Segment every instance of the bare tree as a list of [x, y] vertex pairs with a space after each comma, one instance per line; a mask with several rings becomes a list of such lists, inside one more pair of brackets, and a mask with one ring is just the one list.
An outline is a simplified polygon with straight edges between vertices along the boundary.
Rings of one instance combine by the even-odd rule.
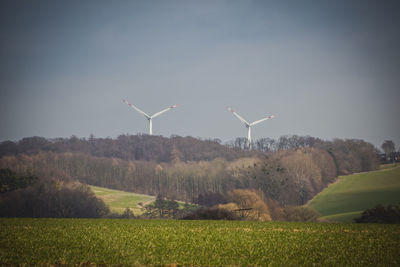
[[391, 140], [385, 140], [382, 145], [381, 147], [386, 155], [386, 158], [389, 160], [394, 161], [393, 153], [395, 152], [395, 145], [393, 141]]

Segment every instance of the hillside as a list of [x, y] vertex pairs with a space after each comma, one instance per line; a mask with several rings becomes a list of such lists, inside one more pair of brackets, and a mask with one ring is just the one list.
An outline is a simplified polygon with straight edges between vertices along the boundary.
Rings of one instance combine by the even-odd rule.
[[392, 204], [400, 205], [400, 167], [386, 169], [370, 172], [354, 174], [346, 176], [340, 176], [338, 181], [331, 185], [321, 192], [313, 199], [309, 202], [308, 207], [313, 208], [323, 216], [322, 218], [328, 221], [347, 222], [352, 222], [354, 218], [358, 217], [365, 209], [371, 208], [379, 204], [385, 205]]
[[[67, 182], [77, 181], [81, 183], [130, 192], [155, 196], [161, 195], [169, 199], [191, 202], [195, 202], [201, 195], [212, 193], [224, 195], [236, 189], [261, 189], [266, 197], [273, 199], [284, 205], [303, 205], [336, 179], [338, 174], [347, 174], [374, 170], [379, 167], [375, 148], [370, 144], [361, 140], [339, 140], [314, 142], [315, 138], [294, 136], [281, 138], [267, 149], [256, 151], [243, 150], [236, 146], [223, 146], [218, 140], [212, 141], [202, 140], [189, 137], [176, 137], [166, 138], [159, 136], [138, 135], [134, 136], [121, 135], [117, 139], [103, 138], [78, 139], [78, 137], [49, 139], [37, 137], [25, 138], [17, 142], [8, 141], [0, 143], [0, 169], [9, 169], [20, 175], [33, 174], [43, 180], [61, 180]], [[257, 147], [265, 147], [273, 139], [257, 140]]]
[[128, 192], [117, 190], [110, 189], [102, 187], [94, 186], [90, 186], [95, 195], [104, 201], [111, 211], [120, 214], [122, 214], [125, 209], [129, 208], [133, 211], [135, 215], [142, 213], [139, 203], [141, 203], [144, 205], [149, 203], [155, 200], [155, 197], [153, 196]]

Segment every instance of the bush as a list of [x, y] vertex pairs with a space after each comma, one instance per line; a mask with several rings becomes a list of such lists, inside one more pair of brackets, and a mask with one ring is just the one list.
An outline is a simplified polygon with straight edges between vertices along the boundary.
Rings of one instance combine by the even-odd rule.
[[90, 189], [89, 187], [78, 182], [70, 183], [72, 182], [65, 183], [61, 181], [54, 180], [50, 181], [41, 181], [32, 186], [22, 189], [20, 189], [0, 195], [0, 217], [28, 217], [67, 218], [95, 218], [102, 217], [108, 214], [109, 210], [102, 200], [98, 199]]
[[200, 193], [197, 198], [194, 202], [197, 204], [202, 205], [200, 206], [211, 207], [220, 204], [226, 204], [227, 202], [224, 195], [218, 192], [206, 192], [204, 193]]
[[239, 218], [232, 212], [225, 209], [214, 207], [212, 208], [201, 208], [188, 215], [185, 216], [181, 219], [188, 220], [238, 220]]
[[130, 208], [126, 208], [123, 213], [122, 216], [122, 218], [129, 219], [134, 219], [135, 217], [133, 212]]
[[300, 206], [288, 206], [284, 207], [283, 212], [284, 220], [286, 221], [307, 222], [313, 222], [317, 220], [320, 216], [317, 212], [312, 209], [306, 207]]
[[[230, 201], [232, 202], [230, 207], [226, 206], [230, 204], [225, 204], [226, 208], [225, 209], [237, 212], [236, 214], [242, 218], [248, 220], [271, 221], [271, 217], [269, 208], [267, 204], [264, 200], [266, 199], [262, 191], [261, 190], [239, 189], [235, 189], [227, 194]], [[221, 208], [225, 205], [220, 205]]]
[[390, 224], [395, 223], [400, 223], [400, 206], [388, 205], [390, 206], [385, 207], [381, 205], [377, 205], [376, 207], [369, 209], [365, 210], [360, 217], [353, 219], [357, 223], [386, 223]]
[[0, 169], [0, 193], [5, 193], [10, 192], [16, 190], [20, 188], [25, 188], [34, 184], [38, 179], [37, 177], [33, 175], [28, 172], [27, 174], [23, 175], [19, 175], [8, 168], [4, 168], [6, 169]]

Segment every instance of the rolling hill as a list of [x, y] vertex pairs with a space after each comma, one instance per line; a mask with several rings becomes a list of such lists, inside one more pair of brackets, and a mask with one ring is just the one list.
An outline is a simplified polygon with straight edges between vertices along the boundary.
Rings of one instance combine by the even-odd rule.
[[400, 166], [393, 168], [388, 168], [370, 172], [354, 174], [346, 176], [340, 176], [337, 182], [329, 186], [310, 201], [308, 207], [312, 208], [321, 214], [323, 220], [335, 222], [352, 222], [354, 218], [358, 217], [364, 210], [374, 207], [379, 204], [386, 205], [391, 204], [400, 205]]

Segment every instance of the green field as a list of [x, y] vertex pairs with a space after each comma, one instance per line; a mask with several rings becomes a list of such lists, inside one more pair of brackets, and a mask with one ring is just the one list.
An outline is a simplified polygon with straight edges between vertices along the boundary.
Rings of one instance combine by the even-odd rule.
[[322, 215], [321, 220], [341, 222], [352, 222], [354, 218], [359, 217], [365, 209], [372, 208], [379, 204], [386, 205], [391, 204], [400, 205], [400, 167], [394, 168], [384, 168], [380, 170], [366, 173], [362, 173], [345, 176], [341, 176], [337, 182], [331, 185], [315, 197], [307, 206], [314, 209]]
[[155, 200], [154, 196], [139, 194], [117, 190], [94, 186], [90, 186], [93, 192], [107, 204], [112, 212], [122, 214], [125, 209], [129, 208], [133, 211], [135, 215], [141, 214], [142, 212], [139, 203], [148, 204]]
[[392, 164], [384, 164], [380, 165], [380, 169], [389, 169], [397, 167], [399, 167], [400, 165], [399, 163], [394, 163]]
[[157, 220], [98, 219], [0, 219], [0, 265], [29, 264], [33, 265], [56, 264], [72, 265], [87, 264], [162, 265], [168, 264], [213, 266], [230, 265], [290, 266], [400, 266], [400, 225], [307, 223], [228, 221], [191, 221]]

